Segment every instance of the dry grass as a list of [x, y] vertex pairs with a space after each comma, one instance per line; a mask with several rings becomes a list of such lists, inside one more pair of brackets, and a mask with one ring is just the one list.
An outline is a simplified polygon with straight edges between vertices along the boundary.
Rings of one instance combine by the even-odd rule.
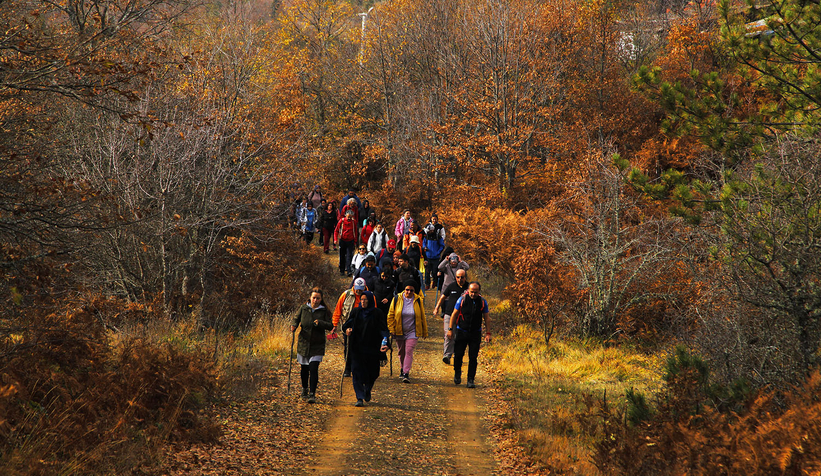
[[625, 391], [631, 387], [646, 393], [652, 393], [660, 387], [660, 359], [614, 347], [605, 347], [592, 341], [553, 340], [549, 346], [545, 345], [541, 332], [529, 326], [519, 325], [509, 335], [497, 337], [494, 343], [483, 350], [484, 356], [496, 369], [504, 398], [509, 401], [511, 410], [506, 423], [520, 434], [520, 446], [525, 448], [538, 467], [552, 474], [599, 474], [591, 461], [592, 445], [596, 437], [595, 428], [586, 417], [585, 395], [607, 395], [608, 400], [623, 404]]

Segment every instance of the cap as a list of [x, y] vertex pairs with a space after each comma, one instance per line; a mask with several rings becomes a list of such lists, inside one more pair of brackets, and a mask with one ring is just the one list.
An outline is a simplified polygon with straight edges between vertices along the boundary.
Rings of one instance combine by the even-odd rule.
[[363, 290], [363, 292], [366, 288], [366, 283], [364, 279], [362, 278], [357, 278], [354, 282], [354, 286], [352, 287], [356, 290]]
[[394, 240], [389, 240], [387, 244], [388, 248], [395, 248], [396, 246], [396, 241]]
[[419, 243], [419, 239], [418, 236], [414, 235], [410, 237], [410, 243]]
[[458, 260], [458, 255], [456, 253], [452, 253], [449, 255], [449, 259], [454, 261], [457, 260]]

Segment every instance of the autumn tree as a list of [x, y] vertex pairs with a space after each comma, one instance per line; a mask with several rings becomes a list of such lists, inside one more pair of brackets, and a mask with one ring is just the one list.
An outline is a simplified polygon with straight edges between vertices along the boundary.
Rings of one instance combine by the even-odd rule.
[[579, 314], [579, 325], [582, 333], [608, 338], [625, 331], [630, 314], [643, 307], [658, 302], [674, 305], [680, 292], [679, 288], [686, 285], [675, 255], [675, 235], [678, 230], [675, 220], [648, 215], [624, 184], [624, 176], [612, 165], [591, 160], [588, 176], [581, 183], [571, 184], [562, 202], [562, 212], [554, 225], [541, 228], [539, 232], [549, 237], [560, 254], [558, 261], [574, 268], [579, 287], [585, 294], [586, 304]]

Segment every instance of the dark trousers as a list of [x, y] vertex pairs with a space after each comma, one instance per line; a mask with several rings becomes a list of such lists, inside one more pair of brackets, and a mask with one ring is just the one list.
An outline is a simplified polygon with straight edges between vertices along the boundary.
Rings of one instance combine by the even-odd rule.
[[464, 355], [467, 348], [468, 352], [468, 368], [467, 381], [474, 381], [478, 364], [478, 358], [481, 342], [481, 334], [475, 335], [469, 335], [463, 338], [456, 338], [454, 345], [453, 365], [454, 371], [454, 376], [461, 378], [461, 372]]
[[310, 362], [309, 365], [301, 365], [301, 379], [303, 388], [309, 388], [309, 393], [315, 393], [318, 385], [318, 367], [321, 362]]
[[311, 244], [312, 240], [313, 240], [314, 232], [308, 232], [306, 231], [303, 235], [304, 241], [305, 239], [306, 244]]
[[333, 230], [334, 229], [322, 228], [321, 235], [321, 243], [323, 247], [323, 251], [327, 252], [332, 242]]
[[348, 274], [352, 274], [351, 263], [355, 247], [355, 241], [349, 241], [339, 240], [339, 268], [340, 272], [347, 272]]
[[438, 269], [436, 267], [437, 259], [425, 259], [425, 286], [430, 287], [432, 283], [438, 287], [437, 277], [438, 273]]
[[351, 373], [351, 361], [352, 361], [349, 350], [348, 341], [348, 335], [343, 332], [343, 355], [345, 359], [345, 364], [344, 373]]

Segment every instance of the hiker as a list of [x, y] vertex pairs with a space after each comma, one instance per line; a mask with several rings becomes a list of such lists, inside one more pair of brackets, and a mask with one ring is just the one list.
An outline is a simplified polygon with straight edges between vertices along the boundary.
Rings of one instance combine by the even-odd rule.
[[301, 211], [300, 222], [302, 236], [308, 246], [312, 242], [315, 230], [319, 222], [318, 215], [314, 209], [313, 202], [307, 200], [305, 208]]
[[[333, 233], [337, 223], [338, 223], [337, 216], [333, 203], [328, 203], [320, 214], [320, 222], [319, 226], [321, 230], [323, 250], [325, 254], [329, 254], [329, 246], [331, 245]], [[335, 243], [333, 249], [336, 250]]]
[[347, 210], [344, 218], [340, 219], [335, 228], [334, 233], [334, 243], [339, 245], [339, 267], [340, 275], [345, 275], [352, 276], [351, 262], [353, 258], [353, 254], [358, 240], [358, 236], [356, 222], [353, 217], [353, 211]]
[[443, 354], [443, 362], [449, 365], [454, 352], [454, 340], [447, 337], [450, 326], [450, 319], [457, 301], [468, 289], [467, 275], [465, 269], [458, 269], [456, 272], [456, 280], [443, 290], [441, 295], [435, 306], [433, 313], [437, 316], [442, 309], [444, 335]]
[[455, 281], [455, 274], [458, 269], [462, 269], [466, 271], [470, 268], [467, 262], [463, 261], [455, 252], [450, 254], [446, 260], [444, 260], [439, 264], [438, 269], [442, 274], [442, 290]]
[[491, 335], [488, 303], [480, 294], [481, 287], [479, 283], [474, 281], [469, 284], [467, 293], [458, 299], [454, 307], [446, 337], [454, 340], [453, 366], [454, 370], [454, 384], [459, 385], [461, 381], [461, 371], [464, 354], [467, 348], [469, 358], [466, 388], [475, 388], [475, 377], [478, 364], [478, 356], [482, 338], [482, 321], [484, 321], [485, 341], [490, 342]]
[[374, 219], [368, 217], [364, 222], [361, 232], [360, 242], [367, 247], [368, 242], [369, 244], [370, 237], [373, 233], [375, 228], [376, 223]]
[[438, 214], [432, 214], [430, 223], [424, 229], [424, 238], [422, 244], [424, 254], [425, 266], [425, 284], [427, 289], [431, 289], [432, 287], [437, 285], [437, 280], [439, 259], [445, 247], [445, 229], [438, 221]]
[[324, 247], [324, 243], [323, 224], [323, 217], [327, 210], [327, 202], [324, 198], [321, 199], [319, 208], [315, 208], [317, 215], [317, 224], [316, 224], [319, 241], [319, 246]]
[[411, 281], [416, 285], [417, 289], [421, 289], [421, 280], [419, 271], [411, 265], [410, 259], [407, 254], [404, 253], [399, 256], [397, 261], [398, 267], [395, 269], [393, 278], [397, 284], [396, 293], [401, 293], [405, 288], [405, 284], [407, 281]]
[[391, 268], [381, 270], [379, 276], [379, 280], [376, 281], [373, 288], [368, 288], [373, 290], [374, 295], [376, 299], [377, 307], [387, 314], [392, 299], [395, 293], [396, 286], [392, 278], [393, 274], [392, 265]]
[[[336, 334], [340, 326], [340, 322], [345, 323], [349, 318], [352, 311], [360, 305], [360, 296], [367, 290], [365, 281], [361, 278], [357, 278], [354, 282], [352, 288], [345, 291], [339, 297], [332, 315], [332, 323], [333, 325], [332, 334]], [[347, 358], [348, 346], [347, 337], [343, 335], [343, 353]], [[350, 377], [350, 363], [347, 361], [343, 374], [344, 377]]]
[[354, 198], [349, 198], [348, 200], [341, 210], [342, 217], [350, 210], [353, 214], [353, 218], [357, 226], [357, 230], [359, 228], [360, 220], [360, 212], [358, 207], [357, 202]]
[[423, 253], [419, 238], [419, 237], [415, 235], [411, 235], [409, 243], [405, 250], [405, 254], [407, 254], [413, 267], [420, 270], [420, 261], [422, 261]]
[[357, 208], [361, 209], [362, 204], [360, 199], [357, 195], [353, 189], [349, 190], [346, 196], [344, 196], [340, 202], [340, 206], [344, 206], [348, 204], [350, 199], [352, 198], [355, 200]]
[[[410, 221], [410, 229], [408, 233], [404, 235], [403, 240], [403, 252], [407, 252], [409, 246], [412, 238], [415, 237], [421, 248], [421, 244], [424, 237], [424, 233], [422, 229], [416, 220], [412, 219]], [[416, 266], [417, 270], [420, 267]]]
[[361, 201], [360, 211], [360, 215], [363, 219], [363, 222], [369, 218], [373, 218], [376, 223], [376, 214], [368, 199], [363, 198]]
[[358, 271], [360, 267], [364, 265], [365, 259], [367, 256], [367, 251], [366, 247], [364, 243], [360, 243], [357, 249], [357, 253], [352, 257], [351, 264], [351, 268], [354, 274]]
[[363, 266], [358, 269], [354, 274], [354, 282], [356, 278], [360, 278], [364, 279], [368, 290], [374, 291], [376, 283], [379, 279], [380, 273], [376, 266], [376, 262], [373, 254], [369, 253], [365, 257]]
[[417, 282], [408, 279], [402, 286], [403, 291], [395, 295], [391, 303], [387, 317], [388, 327], [399, 347], [400, 369], [400, 377], [404, 383], [410, 383], [409, 375], [413, 361], [414, 350], [419, 338], [426, 338], [428, 334], [423, 298], [418, 294], [419, 286]]
[[367, 248], [369, 252], [374, 254], [378, 261], [382, 250], [388, 247], [388, 236], [381, 222], [376, 222], [373, 233], [371, 234], [367, 242]]
[[403, 214], [398, 220], [394, 229], [394, 233], [396, 240], [396, 244], [399, 250], [403, 250], [404, 239], [405, 235], [409, 234], [412, 220], [411, 216], [411, 212], [408, 210], [404, 210]]
[[321, 186], [317, 184], [314, 186], [313, 190], [309, 193], [307, 197], [308, 201], [312, 202], [314, 210], [319, 210], [323, 199], [322, 191], [321, 190]]
[[291, 333], [295, 332], [298, 325], [301, 329], [299, 335], [297, 349], [297, 360], [301, 366], [302, 398], [306, 399], [308, 403], [316, 403], [316, 391], [318, 383], [318, 367], [325, 353], [326, 332], [334, 327], [331, 319], [330, 312], [325, 304], [321, 290], [317, 288], [312, 288], [309, 302], [301, 306], [291, 322]]
[[360, 407], [364, 406], [364, 402], [371, 402], [373, 386], [380, 374], [380, 362], [384, 354], [388, 349], [388, 342], [389, 334], [385, 314], [376, 307], [374, 295], [370, 291], [365, 291], [360, 298], [360, 306], [352, 311], [350, 317], [345, 323], [342, 328], [348, 341], [349, 349], [348, 355], [352, 376], [352, 382], [357, 401], [354, 406]]
[[388, 270], [392, 273], [394, 269], [393, 260], [394, 260], [393, 255], [396, 250], [396, 244], [395, 240], [388, 240], [387, 244], [387, 248], [383, 248], [380, 252], [376, 254], [377, 266], [381, 271]]

